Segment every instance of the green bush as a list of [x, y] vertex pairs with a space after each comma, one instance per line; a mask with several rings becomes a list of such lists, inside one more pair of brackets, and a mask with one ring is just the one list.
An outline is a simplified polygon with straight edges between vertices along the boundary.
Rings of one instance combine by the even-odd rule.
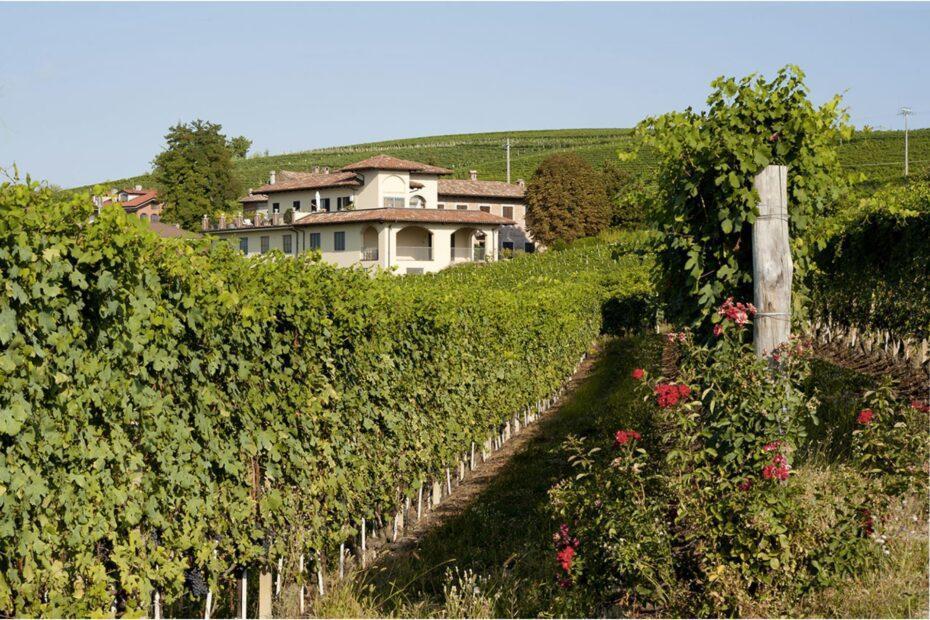
[[[390, 515], [415, 489], [492, 432], [509, 415], [553, 392], [600, 331], [606, 276], [618, 266], [605, 244], [404, 278], [331, 267], [304, 256], [289, 258], [276, 253], [248, 260], [222, 242], [161, 240], [119, 209], [106, 209], [92, 222], [89, 196], [64, 198], [37, 184], [13, 182], [0, 185], [0, 428], [0, 615], [82, 616], [118, 612], [145, 613], [157, 588], [165, 605], [190, 597], [184, 585], [186, 571], [197, 568], [213, 586], [236, 567], [269, 567], [281, 556], [293, 562], [298, 552], [332, 558], [338, 544], [351, 539], [360, 520]], [[619, 269], [645, 272], [640, 257], [627, 258]]]
[[611, 447], [599, 439], [565, 445], [575, 475], [553, 487], [552, 510], [578, 540], [564, 579], [566, 608], [586, 615], [617, 605], [628, 611], [658, 609], [662, 615], [745, 615], [765, 602], [784, 610], [810, 589], [826, 585], [863, 567], [876, 553], [863, 519], [874, 488], [861, 471], [841, 466], [826, 472], [795, 462], [817, 404], [800, 389], [809, 371], [808, 351], [798, 341], [777, 349], [771, 363], [755, 356], [747, 336], [751, 307], [742, 316], [731, 303], [716, 337], [707, 345], [694, 344], [695, 336], [684, 332], [669, 335], [681, 348], [680, 373], [673, 381], [638, 369], [633, 376], [642, 380], [644, 409], [625, 416], [640, 423], [637, 428], [618, 430]]

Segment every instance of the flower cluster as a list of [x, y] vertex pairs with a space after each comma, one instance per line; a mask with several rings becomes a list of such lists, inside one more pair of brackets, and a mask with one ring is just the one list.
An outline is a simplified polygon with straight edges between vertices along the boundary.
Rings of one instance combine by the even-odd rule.
[[751, 478], [746, 478], [741, 482], [739, 483], [738, 487], [740, 491], [744, 492], [748, 492], [753, 486], [753, 482]]
[[679, 401], [688, 397], [691, 393], [691, 388], [684, 384], [666, 384], [660, 383], [655, 386], [654, 391], [659, 407], [664, 408], [674, 407]]
[[[745, 325], [757, 312], [755, 306], [751, 303], [734, 302], [733, 297], [728, 297], [718, 310], [718, 314], [722, 317], [730, 320], [741, 326]], [[714, 334], [719, 337], [723, 332], [723, 326], [718, 323], [714, 329]]]
[[637, 431], [631, 430], [618, 430], [615, 434], [615, 447], [619, 447], [628, 444], [631, 440], [640, 441], [642, 436]]
[[557, 552], [556, 557], [558, 563], [565, 574], [559, 578], [558, 584], [562, 587], [567, 587], [571, 585], [571, 579], [569, 574], [571, 567], [573, 558], [580, 543], [576, 537], [572, 537], [567, 524], [562, 524], [559, 529], [553, 536], [553, 541]]
[[771, 452], [779, 450], [782, 444], [781, 440], [777, 440], [767, 444], [763, 447], [763, 451], [767, 452]]
[[874, 417], [874, 413], [872, 409], [867, 408], [860, 411], [857, 417], [857, 422], [862, 425], [867, 426], [871, 424]]
[[666, 334], [666, 338], [669, 343], [680, 342], [682, 343], [686, 341], [687, 335], [685, 331], [679, 332], [670, 332]]
[[645, 372], [642, 368], [637, 368], [632, 371], [631, 375], [634, 380], [642, 380], [644, 376]]
[[767, 480], [775, 479], [781, 481], [787, 481], [791, 469], [786, 458], [782, 453], [776, 454], [771, 463], [765, 466], [762, 471], [763, 478]]
[[911, 400], [910, 406], [920, 412], [925, 413], [930, 413], [930, 404], [921, 401], [917, 399]]

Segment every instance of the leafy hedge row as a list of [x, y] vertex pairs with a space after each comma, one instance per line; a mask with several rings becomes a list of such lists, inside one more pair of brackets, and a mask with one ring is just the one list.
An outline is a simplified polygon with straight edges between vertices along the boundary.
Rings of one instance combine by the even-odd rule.
[[649, 289], [642, 257], [620, 257], [619, 269], [608, 245], [596, 244], [486, 266], [451, 270], [435, 276], [398, 278], [330, 267], [308, 257], [245, 259], [223, 243], [160, 240], [117, 210], [106, 210], [91, 224], [88, 198], [65, 199], [35, 184], [14, 182], [0, 185], [0, 494], [0, 615], [83, 616], [112, 609], [144, 612], [156, 587], [167, 604], [185, 595], [184, 579], [195, 567], [212, 583], [235, 566], [270, 565], [278, 557], [329, 550], [354, 535], [358, 520], [394, 511], [430, 474], [451, 463], [505, 419], [553, 391], [601, 329], [601, 307], [609, 290], [641, 293]]
[[820, 237], [823, 241], [817, 260], [820, 271], [815, 279], [814, 304], [817, 311], [852, 325], [867, 325], [905, 335], [912, 335], [922, 338], [930, 337], [930, 211], [930, 182], [916, 182], [907, 186], [884, 189], [825, 223]]

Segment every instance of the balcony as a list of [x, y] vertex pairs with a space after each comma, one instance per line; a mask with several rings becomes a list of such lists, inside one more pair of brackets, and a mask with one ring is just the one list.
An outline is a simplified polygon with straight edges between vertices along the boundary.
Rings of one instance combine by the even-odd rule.
[[379, 260], [379, 251], [378, 247], [364, 247], [361, 251], [362, 255], [361, 260], [364, 261], [375, 261]]
[[433, 260], [432, 248], [427, 246], [396, 246], [396, 257], [398, 261], [429, 261]]
[[451, 259], [453, 262], [458, 261], [474, 261], [479, 262], [485, 260], [485, 247], [480, 247], [468, 248], [451, 248]]

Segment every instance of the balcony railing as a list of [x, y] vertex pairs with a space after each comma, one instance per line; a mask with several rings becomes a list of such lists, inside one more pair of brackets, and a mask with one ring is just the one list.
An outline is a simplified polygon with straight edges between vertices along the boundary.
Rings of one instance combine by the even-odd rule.
[[430, 261], [433, 259], [432, 248], [427, 246], [397, 246], [396, 251], [396, 258], [400, 261]]
[[481, 261], [485, 260], [485, 248], [478, 246], [471, 248], [451, 248], [451, 257], [452, 261]]
[[379, 251], [378, 247], [366, 247], [362, 249], [362, 261], [375, 261], [379, 260]]

